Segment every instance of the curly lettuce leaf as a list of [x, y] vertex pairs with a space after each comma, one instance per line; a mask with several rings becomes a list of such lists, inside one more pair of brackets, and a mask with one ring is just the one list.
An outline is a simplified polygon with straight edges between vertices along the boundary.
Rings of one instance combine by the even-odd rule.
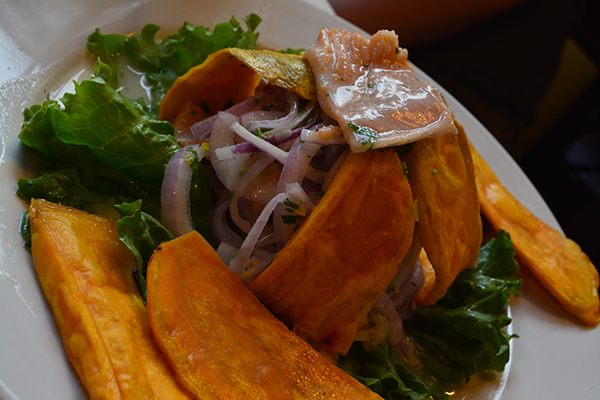
[[[49, 101], [27, 108], [24, 112], [24, 123], [19, 138], [22, 143], [53, 168], [74, 170], [79, 181], [74, 185], [73, 177], [57, 179], [57, 175], [37, 178], [33, 187], [29, 182], [29, 193], [34, 186], [38, 192], [35, 196], [53, 201], [57, 193], [62, 193], [60, 202], [88, 210], [80, 204], [83, 197], [89, 197], [89, 203], [93, 203], [94, 199], [112, 197], [114, 201], [131, 201], [143, 197], [146, 211], [158, 218], [160, 206], [160, 186], [167, 163], [180, 148], [173, 135], [173, 127], [167, 122], [154, 120], [143, 109], [113, 89], [102, 76], [110, 80], [113, 73], [111, 67], [98, 61], [95, 68], [96, 76], [75, 86], [75, 94], [67, 94], [58, 101]], [[84, 186], [90, 193], [74, 187]], [[46, 190], [46, 195], [39, 195], [40, 191]], [[41, 189], [45, 183], [47, 188]]]
[[[360, 343], [356, 343], [348, 354], [340, 358], [339, 365], [385, 398], [402, 399], [418, 399], [431, 397], [437, 400], [447, 398], [444, 389], [447, 384], [457, 384], [468, 382], [471, 376], [479, 371], [502, 371], [509, 360], [509, 341], [512, 337], [504, 329], [511, 321], [507, 314], [507, 306], [511, 296], [519, 296], [521, 281], [516, 279], [520, 267], [514, 258], [515, 251], [508, 233], [501, 230], [496, 237], [481, 248], [478, 261], [474, 267], [461, 273], [442, 299], [432, 306], [417, 307], [412, 318], [403, 322], [405, 331], [415, 347], [415, 353], [408, 357], [418, 361], [409, 363], [397, 349], [388, 347], [386, 342], [373, 350], [365, 350]], [[420, 366], [413, 369], [409, 366], [416, 364]]]
[[120, 54], [126, 54], [129, 62], [133, 67], [146, 74], [146, 79], [151, 88], [150, 111], [151, 115], [156, 116], [160, 102], [168, 90], [179, 76], [183, 75], [191, 68], [202, 63], [209, 55], [218, 50], [229, 47], [252, 49], [256, 48], [256, 42], [259, 35], [255, 30], [262, 20], [255, 13], [242, 18], [246, 26], [246, 31], [233, 16], [230, 21], [217, 24], [212, 31], [203, 26], [194, 27], [186, 21], [176, 34], [168, 36], [158, 42], [156, 36], [161, 28], [153, 24], [148, 24], [143, 27], [140, 33], [130, 36], [110, 34], [105, 35], [98, 29], [88, 36], [87, 43], [88, 48], [95, 56], [99, 57], [107, 64], [114, 66], [118, 64]]
[[[75, 85], [75, 94], [67, 93], [60, 99], [64, 109], [56, 101], [47, 101], [42, 104], [28, 108], [25, 112], [25, 121], [19, 138], [23, 144], [32, 149], [45, 160], [60, 164], [75, 164], [84, 170], [90, 156], [104, 165], [110, 167], [114, 173], [126, 180], [131, 179], [146, 183], [154, 183], [162, 178], [166, 164], [179, 149], [179, 145], [173, 136], [173, 127], [167, 122], [154, 120], [133, 102], [114, 90], [99, 76]], [[108, 67], [99, 62], [96, 70]]]
[[358, 380], [385, 399], [405, 399], [418, 400], [430, 398], [433, 394], [432, 388], [424, 382], [408, 367], [398, 351], [384, 342], [372, 349], [366, 350], [360, 342], [355, 342], [347, 354], [338, 360], [338, 366], [348, 372]]

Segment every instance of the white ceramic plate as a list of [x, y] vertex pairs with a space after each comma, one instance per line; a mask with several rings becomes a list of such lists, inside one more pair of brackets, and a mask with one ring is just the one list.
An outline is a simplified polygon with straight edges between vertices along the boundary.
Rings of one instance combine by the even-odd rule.
[[[357, 30], [354, 26], [328, 12], [328, 8], [295, 1], [208, 1], [99, 1], [51, 0], [25, 2], [18, 0], [0, 0], [0, 163], [0, 400], [81, 399], [85, 396], [67, 361], [55, 324], [38, 284], [30, 256], [25, 250], [18, 230], [20, 215], [27, 207], [14, 195], [19, 177], [32, 176], [17, 138], [22, 120], [22, 109], [70, 88], [64, 82], [89, 77], [92, 63], [85, 49], [86, 36], [99, 26], [103, 33], [138, 31], [149, 22], [162, 26], [164, 34], [174, 32], [185, 21], [210, 27], [235, 15], [238, 19], [254, 11], [264, 19], [259, 28], [261, 41], [275, 47], [306, 48], [314, 42], [321, 26]], [[524, 271], [523, 296], [512, 303], [513, 329], [521, 338], [512, 341], [512, 362], [507, 373], [482, 379], [478, 378], [455, 394], [454, 399], [523, 399], [528, 398], [597, 400], [600, 396], [600, 329], [587, 329], [561, 310], [560, 306]], [[559, 226], [543, 200], [516, 164], [477, 120], [449, 94], [443, 93], [474, 143], [510, 191], [533, 212], [554, 227]]]

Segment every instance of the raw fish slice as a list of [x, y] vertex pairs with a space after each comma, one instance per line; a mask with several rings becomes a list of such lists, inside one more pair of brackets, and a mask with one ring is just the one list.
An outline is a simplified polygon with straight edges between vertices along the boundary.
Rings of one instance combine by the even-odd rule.
[[440, 93], [432, 84], [418, 80], [407, 60], [408, 54], [406, 50], [399, 47], [397, 35], [389, 31], [379, 31], [369, 39], [357, 32], [353, 34], [323, 28], [316, 43], [304, 53], [314, 74], [320, 107], [331, 117], [337, 120], [353, 152], [361, 152], [377, 148], [404, 144], [428, 137], [436, 137], [451, 132], [456, 133], [451, 110], [446, 106]]

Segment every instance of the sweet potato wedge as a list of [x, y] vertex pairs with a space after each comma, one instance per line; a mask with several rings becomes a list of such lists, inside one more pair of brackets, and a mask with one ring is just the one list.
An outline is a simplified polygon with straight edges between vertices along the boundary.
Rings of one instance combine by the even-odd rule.
[[419, 295], [420, 303], [426, 305], [433, 304], [443, 296], [458, 274], [464, 270], [473, 266], [477, 260], [482, 237], [482, 226], [472, 158], [464, 128], [456, 121], [458, 134], [449, 134], [436, 138], [428, 138], [415, 142], [412, 151], [403, 157], [408, 166], [411, 187], [419, 209], [419, 220], [417, 226], [419, 238], [430, 262], [435, 271], [435, 288], [429, 291], [427, 296]]
[[248, 286], [268, 308], [304, 339], [327, 344], [334, 353], [345, 354], [353, 342], [358, 328], [375, 302], [394, 277], [411, 244], [415, 221], [411, 191], [398, 156], [392, 149], [349, 155], [320, 203], [275, 258], [269, 267]]
[[228, 48], [213, 53], [201, 64], [191, 69], [185, 74], [177, 79], [165, 96], [160, 105], [158, 118], [173, 123], [190, 102], [203, 107], [209, 115], [226, 108], [226, 104], [235, 104], [251, 96], [262, 79], [269, 83], [293, 92], [304, 98], [316, 100], [316, 88], [313, 75], [304, 60], [298, 56], [263, 50], [246, 50], [234, 48]]
[[526, 266], [547, 290], [554, 296], [567, 312], [574, 315], [587, 325], [596, 326], [600, 321], [600, 303], [598, 292], [600, 282], [598, 271], [587, 256], [576, 243], [543, 222], [522, 205], [501, 183], [483, 158], [471, 147], [474, 160], [478, 190], [482, 212], [496, 230], [503, 229], [509, 233], [516, 249], [516, 258], [521, 264]]
[[306, 343], [290, 331], [266, 309], [221, 260], [213, 249], [198, 232], [194, 231], [159, 246], [149, 264], [147, 278], [148, 296], [147, 300], [149, 321], [156, 338], [183, 385], [198, 398], [203, 399], [342, 399], [376, 399], [380, 397], [326, 360]]
[[29, 217], [31, 222], [32, 250], [35, 268], [43, 291], [49, 303], [61, 335], [67, 356], [91, 399], [135, 399], [139, 398], [184, 399], [190, 398], [177, 382], [174, 373], [156, 344], [146, 317], [146, 310], [133, 278], [133, 271], [136, 261], [129, 249], [120, 241], [114, 222], [74, 209], [61, 206], [42, 200], [33, 199], [30, 206]]

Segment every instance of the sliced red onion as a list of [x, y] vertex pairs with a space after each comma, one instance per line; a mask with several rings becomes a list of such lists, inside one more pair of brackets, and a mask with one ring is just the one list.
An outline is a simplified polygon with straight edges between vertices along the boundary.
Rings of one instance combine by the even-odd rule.
[[282, 118], [266, 120], [259, 120], [248, 124], [246, 128], [250, 131], [260, 131], [267, 135], [271, 135], [291, 129], [299, 124], [296, 123], [298, 115], [298, 108], [297, 101], [295, 100], [290, 102], [290, 111]]
[[[195, 140], [199, 142], [212, 132], [215, 123], [218, 118], [218, 113], [194, 124], [190, 128]], [[256, 107], [257, 98], [249, 98], [225, 110], [227, 113], [239, 118], [251, 111]]]
[[269, 255], [264, 259], [254, 266], [243, 273], [240, 277], [241, 280], [244, 285], [248, 285], [257, 277], [268, 267], [275, 257], [277, 253], [274, 253]]
[[[248, 112], [241, 116], [240, 123], [247, 129], [251, 131], [265, 127], [268, 123], [276, 120], [278, 121], [287, 116], [286, 111], [271, 111], [260, 110], [256, 111], [252, 111]], [[267, 123], [264, 126], [263, 123]]]
[[340, 146], [329, 146], [325, 148], [323, 163], [321, 169], [324, 171], [329, 171], [334, 165], [341, 155], [343, 155], [345, 151], [348, 147], [347, 145], [342, 145]]
[[[296, 140], [288, 153], [288, 157], [283, 166], [277, 187], [277, 193], [285, 193], [288, 185], [293, 182], [297, 182], [297, 179], [293, 180], [292, 175], [296, 177], [302, 172], [306, 173], [306, 168], [308, 164], [298, 162], [302, 145], [301, 140]], [[284, 215], [292, 215], [286, 211], [284, 206], [280, 204], [275, 210], [273, 217], [273, 227], [275, 234], [275, 240], [278, 249], [281, 249], [293, 234], [296, 224], [289, 224], [284, 221]], [[293, 171], [299, 169], [303, 170], [299, 172]]]
[[419, 260], [419, 257], [422, 247], [415, 230], [414, 239], [409, 249], [400, 266], [396, 275], [393, 279], [390, 286], [394, 288], [394, 292], [389, 295], [396, 306], [395, 307], [402, 319], [407, 319], [411, 317], [414, 310], [414, 299], [421, 289], [424, 283], [424, 276], [422, 266]]
[[270, 85], [266, 85], [262, 87], [261, 92], [264, 96], [270, 100], [276, 109], [283, 110], [289, 105], [289, 98], [286, 90]]
[[167, 165], [161, 188], [161, 222], [171, 233], [177, 237], [190, 232], [195, 229], [191, 217], [189, 191], [193, 172], [190, 166], [190, 164], [197, 156], [200, 160], [208, 154], [199, 144], [184, 146], [179, 152], [174, 155]]
[[[267, 204], [269, 200], [277, 194], [277, 185], [278, 177], [281, 171], [281, 165], [278, 163], [267, 164], [265, 168], [255, 176], [253, 180], [246, 184], [242, 187], [243, 178], [250, 172], [250, 168], [244, 175], [234, 191], [234, 195], [239, 191], [241, 198], [249, 199], [249, 201], [263, 205]], [[271, 157], [265, 154], [262, 154], [263, 157]]]
[[230, 200], [228, 199], [221, 202], [216, 205], [211, 216], [211, 228], [215, 238], [219, 243], [226, 242], [233, 246], [237, 249], [243, 242], [243, 238], [240, 236], [230, 228], [227, 222], [226, 213], [229, 210]]
[[[288, 185], [295, 183], [301, 184], [308, 170], [311, 159], [314, 155], [319, 150], [320, 146], [315, 144], [303, 143], [297, 139], [288, 153], [288, 157], [281, 173], [277, 189], [279, 193], [286, 192]], [[277, 246], [280, 250], [294, 233], [296, 224], [289, 224], [284, 222], [284, 215], [291, 215], [294, 213], [286, 211], [286, 208], [281, 205], [276, 208], [274, 215], [273, 224]], [[290, 199], [294, 204], [298, 199]]]
[[404, 332], [402, 320], [396, 309], [396, 308], [390, 297], [387, 293], [383, 293], [376, 302], [376, 306], [380, 308], [386, 316], [389, 322], [389, 332], [387, 336], [388, 343], [392, 345], [392, 346], [396, 346], [404, 336]]
[[220, 259], [226, 264], [230, 263], [237, 253], [238, 249], [230, 244], [224, 241], [217, 246], [216, 252]]
[[273, 157], [267, 154], [261, 154], [257, 161], [244, 173], [235, 188], [233, 188], [233, 195], [231, 199], [230, 214], [233, 221], [243, 232], [248, 233], [252, 227], [250, 222], [241, 217], [238, 211], [238, 203], [246, 188], [250, 183], [254, 179], [274, 160]]
[[411, 273], [398, 289], [391, 297], [401, 318], [403, 319], [407, 319], [411, 317], [414, 311], [414, 300], [424, 284], [424, 274], [421, 262], [418, 259]]
[[256, 136], [243, 127], [240, 123], [236, 121], [231, 126], [234, 132], [238, 134], [241, 138], [251, 143], [256, 146], [259, 150], [269, 154], [282, 164], [284, 164], [287, 158], [288, 154], [284, 151], [263, 139]]
[[297, 159], [287, 184], [293, 183], [295, 182], [302, 183], [302, 181], [307, 174], [309, 170], [310, 164], [312, 159], [321, 147], [320, 145], [311, 143], [301, 143], [298, 153]]
[[287, 185], [292, 182], [291, 178], [300, 150], [302, 144], [300, 140], [295, 140], [287, 154], [288, 156], [283, 164], [283, 168], [278, 181], [277, 192], [280, 193], [284, 192]]
[[383, 311], [376, 304], [369, 312], [365, 320], [356, 333], [355, 340], [361, 342], [364, 348], [369, 349], [376, 347], [381, 343], [386, 340], [389, 334], [390, 328], [389, 320]]
[[249, 154], [242, 154], [230, 159], [221, 160], [217, 157], [216, 152], [219, 148], [235, 144], [235, 134], [230, 127], [237, 123], [239, 126], [238, 118], [225, 112], [219, 112], [210, 137], [209, 147], [211, 164], [213, 167], [218, 178], [228, 190], [233, 190], [240, 177], [239, 171], [248, 158]]
[[264, 208], [240, 247], [236, 256], [229, 264], [229, 268], [237, 275], [241, 275], [244, 271], [259, 239], [261, 234], [277, 204], [282, 202], [289, 196], [285, 193], [280, 193], [274, 197]]
[[348, 155], [349, 155], [350, 151], [349, 147], [347, 147], [343, 154], [337, 159], [331, 168], [326, 174], [322, 182], [323, 192], [326, 191]]
[[[252, 142], [244, 142], [234, 145], [225, 147], [218, 149], [216, 153], [220, 160], [237, 156], [237, 155], [247, 153], [252, 153], [260, 151]], [[286, 131], [272, 136], [268, 136], [263, 138], [265, 141], [281, 148], [281, 145], [287, 142], [297, 139], [300, 135], [302, 128], [298, 128], [290, 131]]]
[[307, 215], [313, 210], [315, 206], [314, 204], [306, 192], [299, 183], [295, 182], [286, 186], [286, 190], [293, 202], [298, 202], [301, 204]]

